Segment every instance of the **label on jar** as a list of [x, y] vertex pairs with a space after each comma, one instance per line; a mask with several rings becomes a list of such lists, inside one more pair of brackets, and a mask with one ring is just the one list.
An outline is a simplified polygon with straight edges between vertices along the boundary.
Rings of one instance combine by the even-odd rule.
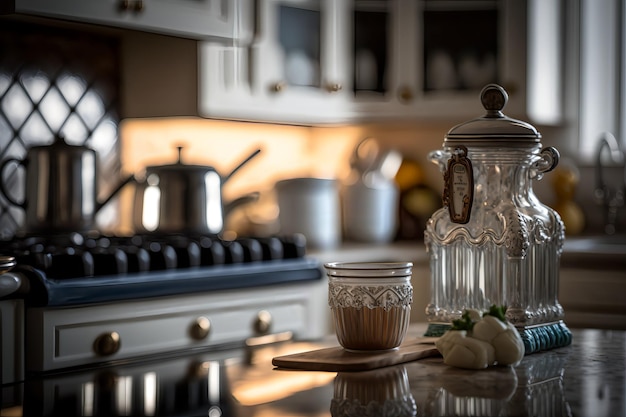
[[452, 222], [463, 224], [469, 222], [474, 190], [473, 172], [471, 161], [467, 157], [468, 149], [464, 146], [459, 146], [454, 151], [452, 157], [448, 160], [447, 169], [444, 175], [444, 187], [443, 204], [448, 207], [450, 217]]

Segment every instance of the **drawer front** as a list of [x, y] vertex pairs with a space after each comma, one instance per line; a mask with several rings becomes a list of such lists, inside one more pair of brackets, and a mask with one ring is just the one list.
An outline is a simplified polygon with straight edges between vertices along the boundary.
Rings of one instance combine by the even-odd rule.
[[315, 320], [315, 311], [319, 310], [312, 303], [319, 296], [311, 297], [314, 292], [305, 289], [306, 285], [299, 285], [298, 290], [281, 288], [206, 294], [71, 308], [40, 308], [27, 311], [27, 329], [28, 345], [37, 348], [28, 350], [26, 364], [28, 371], [44, 371], [124, 359], [138, 358], [146, 355], [239, 343], [252, 336], [269, 333], [292, 331], [296, 337], [308, 338], [315, 335], [308, 334], [309, 323]]

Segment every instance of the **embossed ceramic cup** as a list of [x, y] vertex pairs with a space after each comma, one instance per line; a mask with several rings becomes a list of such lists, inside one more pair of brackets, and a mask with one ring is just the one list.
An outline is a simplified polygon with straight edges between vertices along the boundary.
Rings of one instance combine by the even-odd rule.
[[333, 314], [335, 329], [338, 341], [347, 350], [366, 351], [396, 349], [403, 341], [409, 325], [413, 292], [411, 282], [412, 262], [375, 262], [353, 263], [335, 262], [325, 264], [329, 283], [328, 302]]

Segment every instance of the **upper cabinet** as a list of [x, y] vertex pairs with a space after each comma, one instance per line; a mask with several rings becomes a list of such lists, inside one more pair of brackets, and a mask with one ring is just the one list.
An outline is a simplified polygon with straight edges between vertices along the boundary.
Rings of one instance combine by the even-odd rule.
[[124, 28], [195, 39], [230, 40], [235, 37], [245, 35], [245, 31], [251, 24], [241, 12], [240, 0], [231, 1], [217, 0], [42, 0], [0, 0], [0, 11], [5, 12], [54, 18]]
[[205, 41], [200, 45], [199, 69], [200, 73], [200, 113], [207, 116], [251, 120], [274, 121], [292, 123], [331, 123], [345, 121], [349, 96], [346, 89], [347, 81], [345, 71], [349, 56], [349, 41], [344, 23], [348, 19], [349, 2], [332, 0], [265, 0], [257, 2], [255, 8], [256, 24], [250, 42], [239, 41], [227, 46]]
[[473, 1], [423, 0], [258, 0], [253, 10], [255, 21], [248, 38], [242, 37], [227, 45], [209, 41], [199, 44], [199, 114], [210, 117], [306, 124], [334, 123], [397, 119], [467, 118], [482, 115], [478, 94], [484, 85], [493, 81], [503, 85], [511, 96], [506, 113], [521, 116], [525, 107], [526, 1], [514, 0]]

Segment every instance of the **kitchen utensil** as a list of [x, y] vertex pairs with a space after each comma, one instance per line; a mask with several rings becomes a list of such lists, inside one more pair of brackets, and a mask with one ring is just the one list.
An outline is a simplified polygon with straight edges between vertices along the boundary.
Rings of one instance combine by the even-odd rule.
[[[528, 123], [507, 117], [501, 112], [509, 97], [500, 85], [490, 84], [481, 91], [481, 100], [486, 112], [484, 116], [455, 126], [446, 135], [442, 150], [432, 151], [428, 157], [440, 167], [444, 175], [443, 207], [434, 213], [427, 224], [425, 240], [431, 259], [431, 301], [426, 310], [432, 336], [441, 331], [440, 322], [449, 324], [460, 317], [464, 309], [488, 310], [491, 305], [507, 306], [506, 318], [522, 331], [527, 353], [568, 344], [572, 335], [562, 322], [564, 311], [558, 300], [559, 262], [564, 240], [564, 225], [555, 210], [542, 204], [533, 192], [532, 183], [557, 166], [559, 154], [553, 147], [541, 148], [541, 134]], [[553, 326], [548, 332], [545, 327], [558, 323], [558, 332], [551, 337]]]
[[259, 192], [250, 193], [224, 204], [222, 198], [222, 186], [240, 169], [260, 153], [260, 148], [250, 154], [226, 175], [222, 176], [212, 166], [184, 164], [182, 160], [182, 147], [178, 147], [178, 160], [174, 164], [146, 167], [146, 180], [138, 184], [136, 188], [133, 221], [136, 230], [142, 232], [175, 233], [190, 233], [216, 235], [223, 231], [224, 219], [234, 208], [258, 200]]
[[381, 368], [408, 362], [424, 358], [441, 356], [433, 343], [426, 343], [420, 338], [412, 338], [400, 345], [398, 349], [387, 351], [367, 351], [351, 352], [339, 346], [274, 357], [271, 363], [275, 366], [283, 368], [316, 371], [329, 371], [333, 372], [352, 371], [363, 371]]
[[[98, 161], [96, 152], [88, 147], [71, 145], [66, 142], [63, 136], [58, 135], [51, 145], [36, 146], [29, 149], [25, 159], [7, 158], [0, 166], [0, 191], [11, 205], [23, 208], [26, 214], [24, 229], [28, 233], [58, 233], [87, 231], [95, 228], [95, 215], [106, 204], [128, 183], [134, 179], [132, 175], [119, 182], [116, 188], [102, 201], [97, 200]], [[4, 179], [4, 171], [10, 163], [16, 163], [26, 169], [24, 199], [21, 203], [12, 196]]]
[[277, 182], [276, 187], [279, 212], [280, 233], [285, 234], [302, 233], [306, 238], [308, 247], [312, 248], [327, 249], [336, 247], [341, 242], [341, 228], [339, 192], [337, 182], [331, 179], [311, 178], [292, 178]]
[[359, 351], [396, 349], [402, 342], [408, 329], [413, 292], [411, 282], [412, 262], [394, 262], [382, 263], [374, 262], [352, 263], [334, 262], [324, 264], [328, 276], [329, 288], [328, 302], [332, 311], [338, 341], [346, 349]]

